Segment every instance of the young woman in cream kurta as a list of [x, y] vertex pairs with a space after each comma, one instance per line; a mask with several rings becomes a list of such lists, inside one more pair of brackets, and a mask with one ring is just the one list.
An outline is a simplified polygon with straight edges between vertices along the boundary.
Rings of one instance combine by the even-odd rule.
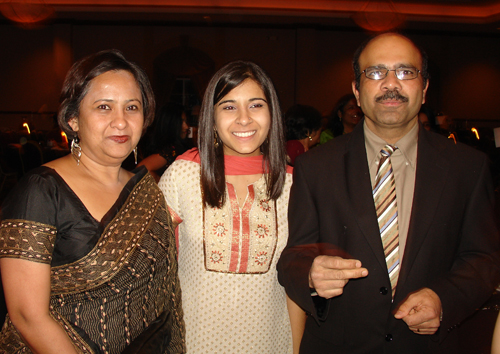
[[233, 62], [222, 68], [212, 79], [206, 91], [201, 110], [199, 126], [199, 149], [190, 150], [176, 161], [161, 178], [159, 185], [167, 197], [167, 203], [179, 228], [179, 275], [181, 283], [188, 353], [292, 353], [292, 336], [285, 292], [277, 280], [276, 264], [288, 238], [287, 211], [289, 192], [292, 180], [290, 171], [286, 167], [283, 130], [276, 93], [267, 75], [256, 64], [245, 62]]

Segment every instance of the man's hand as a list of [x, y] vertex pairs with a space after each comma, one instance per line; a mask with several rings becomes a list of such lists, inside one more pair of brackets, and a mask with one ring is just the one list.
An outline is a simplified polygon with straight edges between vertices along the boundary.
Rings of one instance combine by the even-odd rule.
[[328, 256], [322, 255], [315, 258], [311, 267], [309, 275], [309, 286], [315, 289], [319, 296], [329, 299], [330, 298], [341, 295], [344, 287], [350, 279], [365, 277], [369, 274], [367, 268], [361, 268], [361, 263], [359, 260], [347, 259], [335, 256]]
[[418, 334], [429, 335], [436, 333], [436, 332], [440, 326], [440, 319], [442, 308], [441, 302], [439, 296], [432, 290], [428, 288], [423, 288], [409, 295], [402, 304], [400, 304], [395, 314], [395, 319], [401, 319], [408, 325], [409, 329]]

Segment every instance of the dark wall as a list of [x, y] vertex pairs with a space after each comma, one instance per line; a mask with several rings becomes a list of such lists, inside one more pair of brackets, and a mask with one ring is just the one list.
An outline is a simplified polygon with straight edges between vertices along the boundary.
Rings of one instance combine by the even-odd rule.
[[[356, 48], [368, 35], [358, 30], [320, 30], [304, 28], [183, 27], [132, 25], [128, 26], [108, 25], [49, 25], [41, 29], [26, 30], [9, 25], [0, 25], [0, 45], [3, 53], [0, 57], [0, 112], [0, 127], [17, 127], [20, 117], [41, 129], [52, 121], [49, 116], [24, 114], [8, 114], [4, 112], [56, 112], [58, 105], [58, 97], [64, 76], [73, 61], [96, 51], [109, 48], [121, 49], [128, 58], [137, 62], [146, 69], [155, 87], [162, 84], [155, 78], [153, 62], [160, 54], [183, 43], [207, 54], [218, 68], [226, 62], [237, 59], [253, 60], [259, 64], [270, 74], [278, 90], [283, 110], [295, 103], [309, 104], [328, 114], [338, 98], [351, 90], [351, 57]], [[500, 91], [500, 36], [489, 36], [458, 34], [444, 34], [410, 33], [411, 37], [428, 52], [430, 59], [431, 79], [427, 103], [434, 109], [446, 112], [455, 119], [477, 119], [500, 120], [497, 106], [496, 97]]]

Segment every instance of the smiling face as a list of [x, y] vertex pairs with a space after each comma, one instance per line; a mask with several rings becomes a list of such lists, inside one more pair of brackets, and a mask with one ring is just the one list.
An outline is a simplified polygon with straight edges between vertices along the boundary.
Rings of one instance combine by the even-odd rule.
[[352, 131], [353, 127], [358, 124], [363, 115], [361, 110], [358, 106], [355, 98], [353, 98], [343, 107], [342, 111], [338, 112], [339, 117], [342, 121], [344, 125], [350, 127]]
[[107, 165], [121, 164], [136, 146], [140, 140], [144, 119], [142, 97], [139, 87], [133, 75], [127, 71], [122, 70], [118, 71], [108, 71], [96, 77], [91, 81], [87, 93], [81, 102], [78, 117], [72, 119], [68, 122], [72, 129], [78, 133], [83, 155], [100, 164]]
[[[361, 74], [359, 91], [353, 81], [353, 91], [364, 114], [366, 123], [369, 129], [389, 143], [394, 143], [402, 137], [416, 124], [419, 110], [424, 102], [428, 84], [424, 87], [421, 75], [411, 80], [399, 80], [395, 75], [395, 71], [390, 71], [385, 79], [379, 80], [372, 80]], [[402, 36], [394, 34], [379, 35], [369, 43], [360, 55], [359, 62], [361, 71], [374, 66], [392, 70], [402, 67], [413, 67], [422, 70], [422, 58], [419, 51], [410, 40]]]
[[246, 79], [215, 104], [214, 109], [215, 126], [218, 134], [223, 144], [223, 150], [225, 155], [243, 156], [256, 156], [261, 154], [260, 147], [263, 143], [268, 135], [271, 122], [271, 116], [268, 104], [264, 93], [260, 86], [254, 81], [250, 79]]

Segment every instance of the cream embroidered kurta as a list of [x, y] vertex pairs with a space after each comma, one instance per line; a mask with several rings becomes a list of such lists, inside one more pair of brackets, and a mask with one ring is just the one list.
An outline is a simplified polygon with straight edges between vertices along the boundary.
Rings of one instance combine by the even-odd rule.
[[254, 353], [271, 354], [292, 353], [292, 339], [284, 289], [277, 281], [276, 264], [288, 238], [287, 209], [292, 176], [288, 173], [282, 195], [276, 202], [267, 200], [264, 176], [249, 186], [244, 206], [240, 208], [232, 184], [226, 184], [226, 203], [221, 209], [209, 208], [203, 210], [200, 186], [200, 165], [195, 162], [178, 160], [168, 168], [158, 184], [166, 196], [167, 204], [179, 224], [179, 276], [181, 284], [188, 353]]

